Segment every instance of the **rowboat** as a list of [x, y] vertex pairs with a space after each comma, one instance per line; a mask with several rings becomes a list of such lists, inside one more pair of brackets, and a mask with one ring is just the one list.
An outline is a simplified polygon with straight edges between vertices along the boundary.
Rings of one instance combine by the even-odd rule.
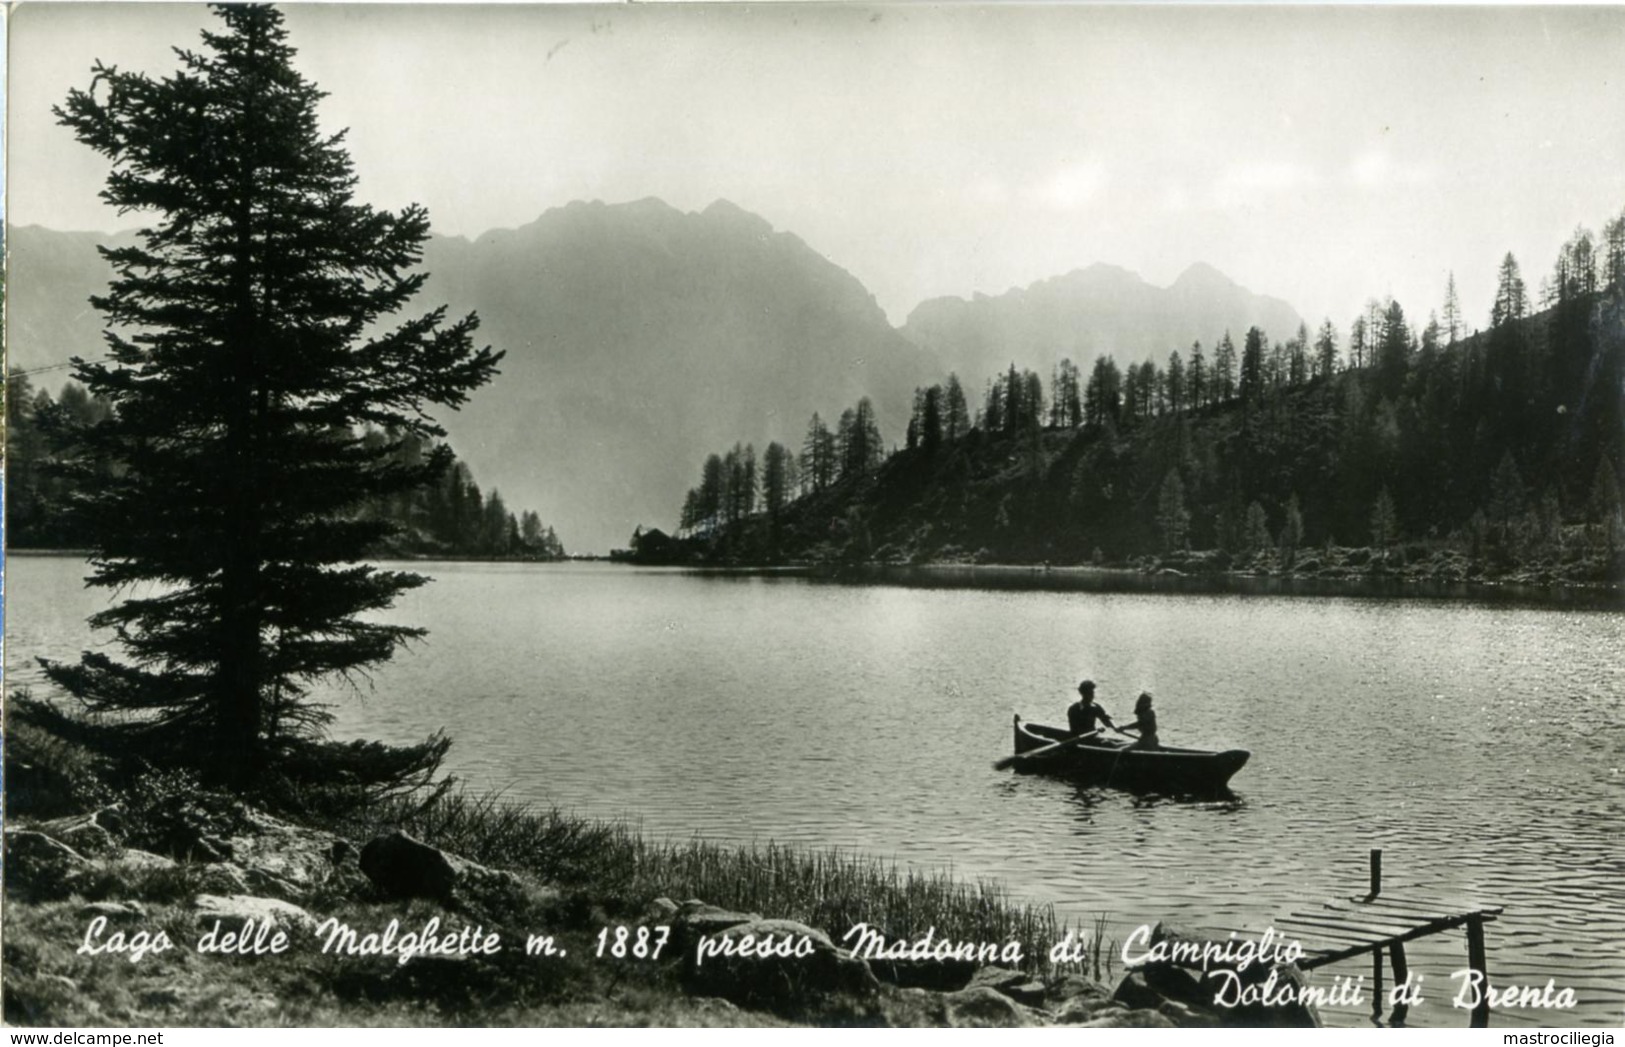
[[1244, 766], [1251, 754], [1244, 750], [1212, 751], [1178, 748], [1137, 749], [1097, 738], [1056, 748], [1055, 743], [1073, 738], [1070, 730], [1022, 721], [1017, 715], [1014, 722], [1014, 744], [1016, 757], [1011, 765], [1017, 773], [1056, 775], [1086, 783], [1110, 786], [1138, 792], [1152, 792], [1174, 795], [1224, 792], [1230, 778]]

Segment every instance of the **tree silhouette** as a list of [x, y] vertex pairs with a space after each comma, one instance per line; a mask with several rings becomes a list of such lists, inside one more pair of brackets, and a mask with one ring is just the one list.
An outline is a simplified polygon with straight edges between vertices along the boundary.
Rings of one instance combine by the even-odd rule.
[[1244, 408], [1257, 403], [1263, 398], [1265, 380], [1264, 369], [1264, 351], [1265, 335], [1257, 326], [1248, 329], [1245, 338], [1239, 378], [1239, 392]]
[[1492, 306], [1491, 327], [1499, 327], [1524, 316], [1527, 310], [1527, 299], [1524, 281], [1521, 277], [1518, 264], [1514, 256], [1508, 251], [1498, 269], [1496, 295]]
[[1290, 498], [1286, 507], [1278, 544], [1282, 564], [1290, 568], [1295, 563], [1298, 551], [1303, 544], [1305, 535], [1302, 515], [1298, 498], [1295, 492]]
[[1443, 308], [1443, 328], [1448, 340], [1447, 345], [1454, 345], [1462, 334], [1463, 321], [1453, 271], [1448, 275]]
[[1336, 328], [1329, 318], [1324, 320], [1318, 332], [1315, 344], [1315, 376], [1321, 378], [1328, 378], [1336, 373], [1337, 365], [1338, 342]]
[[1168, 409], [1173, 413], [1177, 414], [1183, 411], [1186, 401], [1185, 367], [1179, 353], [1176, 349], [1170, 355], [1166, 371], [1166, 394]]
[[1097, 426], [1118, 420], [1121, 409], [1121, 398], [1122, 376], [1116, 364], [1110, 356], [1097, 357], [1084, 393], [1083, 410], [1085, 424]]
[[835, 436], [815, 411], [811, 419], [802, 447], [801, 474], [804, 481], [812, 491], [822, 491], [835, 481], [837, 465], [837, 449]]
[[1370, 521], [1371, 544], [1378, 549], [1388, 549], [1399, 539], [1399, 526], [1395, 505], [1388, 490], [1385, 486], [1380, 491], [1373, 506]]
[[1184, 485], [1176, 468], [1166, 474], [1160, 489], [1158, 500], [1157, 525], [1162, 535], [1164, 550], [1171, 552], [1181, 551], [1186, 547], [1190, 515], [1185, 503]]
[[1603, 269], [1603, 282], [1606, 287], [1625, 287], [1625, 211], [1603, 225], [1602, 241]]
[[776, 441], [769, 444], [763, 455], [762, 474], [762, 488], [765, 508], [769, 515], [776, 517], [787, 502], [792, 483], [793, 459], [788, 450]]
[[960, 382], [956, 373], [949, 373], [945, 390], [946, 407], [945, 436], [949, 442], [954, 442], [968, 433], [971, 427], [968, 405]]
[[1220, 403], [1227, 402], [1236, 395], [1236, 353], [1230, 334], [1227, 330], [1216, 347], [1212, 365], [1211, 378], [1212, 401]]
[[[204, 33], [204, 52], [180, 51], [181, 71], [162, 81], [97, 64], [89, 90], [71, 92], [57, 118], [113, 165], [102, 199], [119, 209], [155, 215], [135, 246], [101, 250], [115, 273], [108, 295], [92, 300], [111, 326], [140, 333], [107, 335], [110, 363], [76, 362], [76, 377], [114, 410], [84, 435], [98, 459], [118, 464], [117, 477], [86, 494], [78, 512], [94, 547], [90, 583], [119, 591], [159, 581], [91, 619], [96, 628], [114, 628], [130, 662], [88, 651], [77, 664], [48, 663], [50, 677], [97, 709], [132, 713], [127, 731], [174, 759], [201, 765], [210, 777], [244, 786], [266, 772], [332, 765], [342, 752], [318, 741], [332, 714], [308, 698], [313, 681], [374, 666], [423, 631], [365, 617], [427, 579], [357, 563], [392, 525], [355, 515], [358, 504], [427, 483], [448, 460], [448, 451], [429, 455], [417, 468], [391, 462], [393, 445], [363, 440], [363, 425], [428, 439], [444, 433], [423, 411], [431, 405], [454, 407], [494, 375], [500, 354], [473, 347], [474, 316], [446, 325], [442, 308], [389, 329], [382, 322], [416, 295], [426, 276], [415, 272], [429, 223], [419, 206], [392, 215], [353, 201], [355, 177], [340, 134], [325, 138], [317, 128], [318, 90], [295, 71], [280, 13], [266, 6], [218, 6], [225, 30]], [[430, 774], [447, 744], [433, 739], [402, 750], [369, 750], [365, 774], [380, 782]]]
[[1187, 382], [1189, 403], [1192, 409], [1199, 409], [1207, 403], [1209, 390], [1209, 373], [1200, 341], [1195, 341], [1192, 346]]

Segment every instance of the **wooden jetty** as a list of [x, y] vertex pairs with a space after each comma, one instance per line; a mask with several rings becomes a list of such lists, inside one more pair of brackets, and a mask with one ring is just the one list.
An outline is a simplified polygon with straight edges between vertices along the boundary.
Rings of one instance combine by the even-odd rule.
[[[1299, 941], [1305, 952], [1299, 967], [1309, 970], [1369, 953], [1372, 964], [1373, 1021], [1380, 1021], [1384, 1004], [1383, 953], [1389, 957], [1395, 984], [1403, 984], [1409, 976], [1404, 943], [1465, 926], [1468, 968], [1477, 973], [1483, 986], [1488, 984], [1484, 926], [1503, 913], [1503, 906], [1481, 906], [1465, 909], [1434, 899], [1381, 896], [1381, 849], [1370, 851], [1370, 892], [1363, 897], [1329, 901], [1291, 911], [1273, 924], [1279, 933]], [[1468, 1022], [1471, 1028], [1487, 1028], [1490, 1010], [1487, 995], [1482, 992]], [[1409, 1008], [1398, 1002], [1388, 1024], [1402, 1023]]]
[[[1404, 944], [1409, 941], [1465, 927], [1468, 967], [1479, 976], [1481, 986], [1489, 986], [1484, 927], [1504, 912], [1501, 905], [1481, 905], [1465, 908], [1458, 903], [1424, 898], [1381, 895], [1381, 849], [1370, 851], [1370, 890], [1366, 895], [1317, 903], [1300, 903], [1272, 923], [1277, 934], [1298, 941], [1304, 954], [1297, 967], [1306, 971], [1369, 954], [1372, 966], [1372, 1021], [1380, 1023], [1386, 997], [1383, 984], [1384, 954], [1389, 958], [1395, 985], [1406, 983], [1409, 972]], [[1469, 1021], [1469, 1028], [1487, 1028], [1490, 1010], [1487, 994], [1481, 993]], [[1397, 1003], [1387, 1024], [1401, 1024], [1409, 1010], [1406, 1004]]]

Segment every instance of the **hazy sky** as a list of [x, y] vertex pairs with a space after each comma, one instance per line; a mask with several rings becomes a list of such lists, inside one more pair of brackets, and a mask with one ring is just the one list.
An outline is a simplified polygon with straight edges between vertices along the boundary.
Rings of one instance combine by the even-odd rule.
[[[423, 7], [294, 5], [286, 9], [300, 68], [330, 94], [322, 110], [331, 129], [347, 126], [364, 196], [383, 206], [425, 203], [437, 231], [467, 235], [523, 224], [572, 199], [631, 200], [653, 195], [690, 210], [723, 196], [796, 234], [868, 285], [896, 323], [926, 296], [998, 292], [1101, 260], [1165, 284], [1196, 259], [1211, 263], [1253, 290], [1285, 298], [1312, 320], [1329, 314], [1343, 330], [1367, 297], [1392, 294], [1416, 317], [1439, 305], [1447, 270], [1455, 270], [1469, 322], [1484, 324], [1497, 260], [1512, 249], [1533, 289], [1577, 223], [1594, 229], [1625, 206], [1625, 9], [1371, 9], [848, 6]], [[210, 17], [203, 7], [26, 3], [14, 10], [10, 28], [9, 220], [75, 229], [130, 227], [95, 199], [106, 167], [53, 122], [48, 107], [88, 80], [93, 59], [160, 74], [175, 68], [168, 45], [193, 46]]]

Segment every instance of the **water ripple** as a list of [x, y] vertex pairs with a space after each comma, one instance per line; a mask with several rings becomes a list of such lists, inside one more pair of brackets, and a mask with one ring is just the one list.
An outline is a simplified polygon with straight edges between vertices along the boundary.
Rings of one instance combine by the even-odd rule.
[[[585, 567], [434, 564], [435, 584], [407, 595], [393, 617], [430, 628], [431, 641], [378, 672], [370, 701], [342, 703], [340, 733], [408, 742], [441, 727], [453, 738], [452, 769], [477, 785], [595, 816], [633, 818], [651, 835], [745, 843], [767, 839], [853, 849], [974, 879], [990, 877], [1086, 926], [1103, 913], [1117, 935], [1163, 918], [1261, 931], [1292, 904], [1364, 891], [1368, 848], [1385, 849], [1385, 894], [1477, 899], [1506, 906], [1488, 933], [1493, 981], [1574, 987], [1575, 1012], [1498, 1014], [1497, 1024], [1617, 1024], [1625, 993], [1625, 861], [1617, 841], [1625, 810], [1625, 614], [1405, 600], [903, 589]], [[1141, 689], [1156, 695], [1164, 739], [1189, 746], [1252, 749], [1253, 758], [1222, 803], [1150, 799], [991, 771], [990, 762], [1009, 751], [1011, 712], [1056, 723], [1082, 675], [1100, 681], [1102, 702], [1122, 719]], [[8, 671], [33, 683], [32, 655], [71, 656], [90, 642], [82, 621], [101, 599], [80, 589], [80, 563], [20, 558], [8, 567]], [[1466, 966], [1464, 936], [1458, 931], [1412, 942], [1408, 957], [1431, 994], [1412, 1024], [1465, 1025], [1450, 975]], [[1322, 971], [1370, 976], [1364, 959]], [[1366, 1012], [1335, 1012], [1338, 1024], [1366, 1025]]]

